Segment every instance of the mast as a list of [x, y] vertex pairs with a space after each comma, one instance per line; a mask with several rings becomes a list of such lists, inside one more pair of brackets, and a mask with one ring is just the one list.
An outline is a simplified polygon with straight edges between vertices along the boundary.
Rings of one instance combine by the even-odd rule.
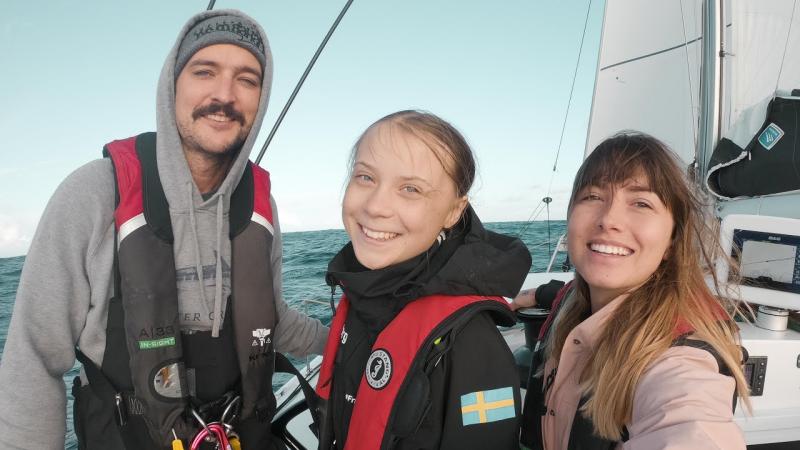
[[722, 0], [705, 0], [703, 6], [703, 35], [702, 60], [700, 94], [700, 109], [699, 120], [697, 158], [699, 180], [704, 180], [707, 172], [707, 163], [719, 138], [720, 129], [721, 91], [721, 69], [723, 53], [721, 45], [722, 25]]

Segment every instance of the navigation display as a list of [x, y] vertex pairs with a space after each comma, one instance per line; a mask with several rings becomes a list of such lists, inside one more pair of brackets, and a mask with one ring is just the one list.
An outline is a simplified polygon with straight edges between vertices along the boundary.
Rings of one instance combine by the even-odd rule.
[[744, 285], [800, 294], [800, 236], [796, 236], [747, 230], [734, 229], [732, 257], [740, 261], [742, 281]]

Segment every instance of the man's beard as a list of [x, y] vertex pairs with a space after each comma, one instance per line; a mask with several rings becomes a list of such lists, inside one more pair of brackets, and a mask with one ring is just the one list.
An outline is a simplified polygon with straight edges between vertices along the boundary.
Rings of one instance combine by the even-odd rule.
[[222, 151], [209, 149], [202, 144], [199, 138], [194, 135], [191, 128], [178, 123], [178, 130], [184, 145], [189, 148], [198, 152], [209, 158], [214, 159], [226, 160], [235, 157], [241, 149], [251, 129], [245, 126], [245, 120], [243, 115], [233, 107], [232, 103], [224, 103], [215, 102], [208, 105], [196, 108], [192, 113], [192, 123], [207, 115], [214, 114], [223, 114], [227, 117], [237, 122], [241, 125], [241, 130], [233, 140]]
[[237, 136], [225, 147], [220, 151], [212, 151], [203, 146], [193, 134], [190, 130], [183, 129], [179, 124], [179, 133], [184, 145], [200, 153], [209, 158], [214, 159], [226, 160], [235, 157], [239, 152], [248, 136], [250, 130], [243, 128]]

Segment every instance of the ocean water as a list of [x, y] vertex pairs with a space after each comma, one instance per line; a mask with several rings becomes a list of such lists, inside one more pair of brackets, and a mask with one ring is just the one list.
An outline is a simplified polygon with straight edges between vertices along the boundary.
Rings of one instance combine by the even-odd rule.
[[[344, 230], [325, 230], [319, 231], [284, 233], [284, 264], [283, 269], [284, 297], [290, 306], [301, 310], [310, 316], [317, 318], [327, 324], [330, 320], [330, 288], [325, 284], [324, 277], [328, 262], [348, 240]], [[545, 222], [502, 222], [485, 224], [488, 229], [501, 233], [521, 238], [528, 247], [533, 257], [533, 266], [531, 271], [544, 271], [550, 258], [548, 247], [548, 233], [550, 237], [550, 248], [554, 247], [559, 236], [565, 232], [566, 223], [562, 221], [551, 221], [549, 225]], [[5, 346], [7, 331], [12, 312], [16, 292], [25, 257], [14, 258], [0, 258], [0, 360]], [[67, 388], [68, 397], [67, 414], [67, 436], [65, 449], [78, 449], [72, 429], [72, 400]], [[66, 386], [71, 386], [72, 380], [78, 373], [77, 366], [63, 376]], [[286, 378], [279, 375], [275, 377], [274, 386], [278, 386], [284, 382]], [[563, 255], [555, 262], [560, 265], [563, 259]], [[300, 366], [304, 361], [295, 361]]]

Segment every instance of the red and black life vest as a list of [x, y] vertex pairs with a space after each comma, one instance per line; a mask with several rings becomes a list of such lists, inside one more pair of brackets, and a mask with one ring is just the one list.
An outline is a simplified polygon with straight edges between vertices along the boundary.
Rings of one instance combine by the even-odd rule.
[[[408, 386], [411, 375], [416, 372], [439, 338], [466, 322], [476, 314], [483, 311], [497, 311], [507, 315], [511, 314], [507, 303], [502, 297], [433, 295], [418, 299], [410, 303], [381, 331], [372, 347], [357, 393], [354, 407], [349, 425], [345, 450], [373, 450], [386, 448], [390, 439], [393, 420], [398, 413], [396, 403]], [[334, 366], [342, 332], [349, 310], [349, 301], [343, 297], [336, 310], [327, 342], [317, 386], [317, 393], [324, 403], [329, 403], [333, 381]], [[320, 450], [329, 448], [331, 420], [329, 406], [328, 412], [323, 416], [320, 435]]]
[[[156, 168], [156, 133], [145, 134], [107, 144], [103, 153], [113, 161], [117, 192], [117, 206], [115, 212], [116, 239], [114, 297], [110, 300], [105, 351], [102, 366], [98, 367], [79, 352], [79, 358], [84, 365], [93, 397], [76, 399], [76, 433], [83, 448], [169, 448], [173, 429], [185, 438], [193, 434], [198, 426], [187, 412], [189, 398], [179, 322], [176, 271], [173, 253], [173, 238], [168, 205]], [[232, 346], [218, 351], [235, 352], [238, 366], [225, 369], [237, 371], [240, 376], [239, 391], [242, 401], [240, 417], [242, 421], [255, 418], [268, 424], [274, 409], [274, 398], [271, 387], [275, 356], [272, 342], [276, 321], [271, 258], [273, 234], [269, 173], [254, 164], [249, 164], [231, 198], [230, 217], [231, 261], [231, 319], [223, 329]]]

